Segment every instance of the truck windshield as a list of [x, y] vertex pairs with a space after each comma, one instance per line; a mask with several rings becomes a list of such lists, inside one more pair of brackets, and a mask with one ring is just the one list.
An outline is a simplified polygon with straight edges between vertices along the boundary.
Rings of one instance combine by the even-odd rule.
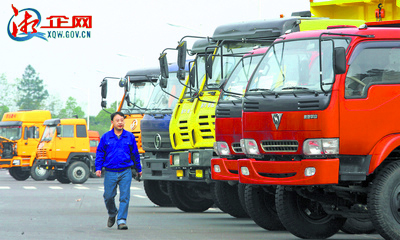
[[137, 81], [135, 82], [131, 82], [130, 85], [130, 90], [129, 94], [130, 102], [132, 103], [129, 107], [125, 98], [123, 104], [121, 111], [124, 113], [129, 114], [129, 110], [141, 108], [146, 108], [149, 102], [150, 97], [154, 87], [152, 83], [147, 81], [145, 82], [141, 82]]
[[[163, 91], [162, 90], [160, 86], [156, 86], [150, 98], [149, 103], [147, 110], [158, 110], [173, 109], [177, 103], [177, 99], [167, 94]], [[176, 76], [176, 72], [171, 72], [169, 75], [167, 87], [168, 88], [164, 89], [164, 90], [174, 96], [178, 97], [181, 92], [183, 87], [182, 83], [178, 83], [180, 82]]]
[[[249, 84], [247, 91], [254, 92], [266, 92], [264, 91], [275, 92], [312, 91], [321, 91], [320, 79], [319, 39], [305, 39], [307, 40], [286, 41], [278, 42], [271, 46], [255, 72]], [[334, 39], [334, 45], [332, 41], [321, 41], [322, 63], [322, 80], [325, 90], [331, 90], [334, 79], [333, 61], [333, 46], [338, 47], [343, 47], [347, 48], [348, 44], [348, 39]]]
[[[221, 79], [227, 79], [230, 75], [237, 64], [241, 59], [243, 55], [257, 47], [267, 45], [267, 46], [271, 44], [266, 42], [262, 44], [258, 43], [228, 43], [223, 44], [218, 50], [213, 62], [213, 73], [212, 78], [207, 80], [206, 89], [214, 89], [218, 88], [220, 83]], [[222, 65], [223, 69], [221, 67], [221, 54], [223, 55], [222, 60], [223, 61]]]
[[56, 126], [46, 126], [46, 127], [43, 134], [41, 141], [51, 141], [53, 138], [55, 134], [56, 130]]
[[243, 57], [236, 67], [233, 71], [223, 89], [224, 91], [221, 92], [220, 100], [236, 100], [241, 97], [244, 93], [249, 79], [255, 68], [260, 61], [263, 55], [248, 55], [250, 56]]
[[[199, 84], [203, 81], [205, 74], [205, 55], [203, 54], [198, 54], [193, 65], [193, 66], [190, 71], [196, 71], [196, 74], [195, 81], [199, 83]], [[184, 98], [191, 98], [194, 93], [198, 91], [199, 87], [197, 83], [195, 86], [190, 85], [190, 82], [189, 84], [190, 88], [186, 87], [185, 89], [185, 93], [183, 97]]]
[[21, 138], [22, 134], [22, 130], [21, 126], [1, 126], [0, 129], [0, 136], [1, 136], [8, 139], [13, 140], [18, 140]]

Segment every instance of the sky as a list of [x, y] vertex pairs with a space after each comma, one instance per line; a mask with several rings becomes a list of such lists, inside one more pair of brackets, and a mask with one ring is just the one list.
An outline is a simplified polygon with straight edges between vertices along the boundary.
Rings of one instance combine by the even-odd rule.
[[[1, 0], [0, 5], [0, 75], [4, 74], [9, 82], [21, 77], [29, 63], [36, 70], [50, 94], [56, 96], [64, 103], [69, 96], [74, 97], [85, 112], [89, 109], [89, 114], [95, 116], [101, 109], [100, 83], [104, 77], [124, 77], [129, 70], [158, 66], [158, 57], [165, 48], [175, 48], [182, 37], [187, 35], [204, 36], [212, 36], [214, 29], [220, 25], [237, 22], [276, 18], [282, 14], [289, 18], [292, 12], [309, 10], [309, 0], [204, 0], [198, 1], [176, 0], [116, 0], [112, 1], [96, 0], [43, 0], [39, 1], [25, 0]], [[21, 22], [24, 15], [14, 16], [12, 5], [19, 10], [30, 8], [35, 9], [40, 13], [42, 21], [39, 25], [38, 32], [43, 32], [47, 38], [49, 30], [51, 36], [54, 32], [62, 31], [66, 36], [66, 31], [90, 31], [90, 38], [48, 38], [47, 41], [37, 37], [32, 38], [26, 41], [15, 41], [8, 35], [9, 22]], [[41, 28], [48, 26], [53, 20], [53, 27], [58, 25], [54, 16], [64, 16], [70, 19], [62, 19], [60, 26], [72, 26], [72, 16], [92, 16], [92, 28], [75, 28], [71, 29]], [[110, 81], [107, 100], [108, 106], [113, 102], [122, 99], [122, 89], [118, 87], [118, 83]], [[176, 62], [176, 56], [168, 52], [168, 62]]]

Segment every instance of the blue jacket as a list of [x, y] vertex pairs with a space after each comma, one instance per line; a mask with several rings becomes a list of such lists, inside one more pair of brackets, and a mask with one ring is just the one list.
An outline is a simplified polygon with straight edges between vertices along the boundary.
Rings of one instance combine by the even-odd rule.
[[[104, 134], [101, 138], [96, 153], [96, 158], [95, 162], [96, 170], [102, 170], [102, 167], [109, 171], [121, 172], [125, 169], [130, 168], [134, 165], [137, 171], [141, 172], [140, 156], [138, 150], [134, 135], [124, 129], [119, 139], [114, 132], [114, 128]], [[131, 158], [132, 155], [135, 158]]]

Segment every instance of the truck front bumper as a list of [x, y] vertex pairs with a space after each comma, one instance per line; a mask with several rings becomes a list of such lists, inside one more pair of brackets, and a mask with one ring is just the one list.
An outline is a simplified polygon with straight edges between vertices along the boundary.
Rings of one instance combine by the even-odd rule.
[[212, 178], [213, 180], [234, 181], [239, 181], [238, 168], [238, 160], [234, 160], [225, 158], [214, 158], [212, 159], [211, 160], [211, 170]]
[[339, 180], [339, 168], [340, 162], [338, 158], [332, 159], [304, 159], [300, 161], [263, 161], [252, 159], [239, 159], [238, 163], [239, 177], [239, 182], [246, 184], [275, 185], [314, 185], [337, 184]]

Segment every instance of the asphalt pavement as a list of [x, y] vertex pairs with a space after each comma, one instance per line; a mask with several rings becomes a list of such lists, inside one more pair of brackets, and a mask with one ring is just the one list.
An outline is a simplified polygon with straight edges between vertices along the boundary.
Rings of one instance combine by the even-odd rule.
[[[176, 240], [183, 239], [197, 240], [208, 239], [257, 239], [280, 240], [291, 240], [300, 239], [285, 231], [267, 231], [259, 227], [250, 219], [236, 219], [214, 207], [202, 213], [185, 213], [174, 207], [159, 207], [153, 204], [147, 197], [144, 191], [142, 182], [132, 181], [131, 192], [131, 199], [127, 223], [129, 230], [117, 230], [116, 224], [111, 228], [107, 228], [107, 214], [102, 196], [103, 192], [103, 178], [89, 178], [85, 184], [62, 184], [57, 181], [36, 181], [30, 178], [25, 181], [16, 181], [8, 174], [8, 170], [0, 169], [0, 240], [29, 239], [35, 240], [74, 239], [90, 240], [117, 239], [172, 239]], [[351, 235], [340, 232], [329, 239], [333, 240], [382, 239], [379, 234], [371, 234]]]

